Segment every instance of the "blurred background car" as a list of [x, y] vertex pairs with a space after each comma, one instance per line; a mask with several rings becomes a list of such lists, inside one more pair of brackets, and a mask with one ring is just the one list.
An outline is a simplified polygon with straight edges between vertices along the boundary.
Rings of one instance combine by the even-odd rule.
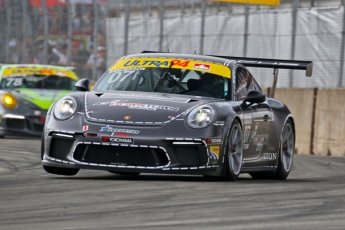
[[24, 64], [18, 65], [6, 64], [0, 66], [0, 137], [9, 136], [24, 136], [37, 137], [41, 136], [47, 111], [54, 102], [74, 90], [74, 85], [78, 78], [72, 68], [48, 65]]

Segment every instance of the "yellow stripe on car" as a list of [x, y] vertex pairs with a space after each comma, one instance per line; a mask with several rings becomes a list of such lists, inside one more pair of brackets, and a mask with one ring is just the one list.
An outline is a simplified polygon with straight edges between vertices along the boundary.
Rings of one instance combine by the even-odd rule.
[[221, 64], [212, 62], [208, 62], [196, 60], [184, 59], [162, 58], [129, 58], [117, 61], [114, 65], [109, 68], [110, 71], [121, 69], [126, 69], [149, 68], [169, 68], [173, 62], [172, 68], [192, 70], [197, 71], [206, 72], [222, 76], [227, 78], [231, 78], [231, 73], [230, 68]]

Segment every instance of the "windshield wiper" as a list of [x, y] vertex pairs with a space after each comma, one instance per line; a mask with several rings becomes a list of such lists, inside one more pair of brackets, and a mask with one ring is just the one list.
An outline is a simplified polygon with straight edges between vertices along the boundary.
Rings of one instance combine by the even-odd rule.
[[167, 80], [170, 84], [170, 80], [167, 78], [166, 77], [166, 76], [170, 71], [172, 67], [174, 64], [174, 63], [172, 60], [171, 63], [169, 67], [161, 76], [158, 80], [152, 91], [153, 92], [155, 92], [156, 88], [158, 88], [162, 86], [164, 81]]

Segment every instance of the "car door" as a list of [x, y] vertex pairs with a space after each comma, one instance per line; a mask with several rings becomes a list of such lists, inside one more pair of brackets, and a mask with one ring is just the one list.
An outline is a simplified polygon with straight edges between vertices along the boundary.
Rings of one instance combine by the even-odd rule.
[[[241, 106], [243, 115], [243, 145], [244, 161], [257, 161], [262, 155], [263, 157], [264, 146], [267, 145], [269, 136], [268, 135], [269, 124], [273, 117], [272, 109], [270, 107], [266, 102], [262, 103], [256, 103], [252, 105], [248, 106]], [[262, 91], [248, 70], [241, 66], [236, 68], [236, 77], [235, 100], [243, 101], [249, 91], [254, 90]]]

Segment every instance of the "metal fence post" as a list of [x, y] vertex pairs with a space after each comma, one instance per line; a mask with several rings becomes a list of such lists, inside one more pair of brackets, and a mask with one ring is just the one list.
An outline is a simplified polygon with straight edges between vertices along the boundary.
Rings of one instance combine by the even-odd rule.
[[205, 25], [206, 9], [206, 2], [203, 0], [202, 3], [201, 21], [201, 27], [200, 44], [200, 49], [199, 53], [202, 54], [203, 54], [204, 43], [205, 29]]
[[[299, 2], [299, 0], [295, 0], [293, 1], [292, 18], [292, 31], [291, 48], [291, 52], [290, 59], [293, 60], [294, 60], [295, 56], [296, 31], [297, 27], [297, 17]], [[293, 85], [293, 72], [294, 71], [290, 70], [289, 79], [289, 87], [292, 87]]]
[[22, 51], [22, 58], [21, 62], [24, 63], [28, 62], [27, 61], [27, 48], [26, 44], [28, 29], [29, 20], [28, 13], [27, 11], [28, 7], [27, 1], [22, 1], [22, 8], [23, 14], [22, 21], [23, 19], [22, 29], [23, 35], [22, 33], [23, 40]]
[[5, 10], [6, 12], [6, 24], [7, 22], [6, 29], [5, 47], [5, 61], [7, 62], [9, 59], [9, 44], [11, 33], [12, 12], [10, 8], [10, 4], [9, 1], [4, 1], [4, 7], [9, 10]]
[[68, 46], [67, 53], [67, 64], [70, 65], [71, 65], [72, 61], [71, 58], [72, 40], [72, 16], [71, 5], [70, 0], [66, 0], [67, 14], [68, 21], [67, 34], [67, 48]]
[[43, 9], [44, 18], [43, 16], [44, 23], [43, 28], [44, 32], [43, 41], [44, 39], [43, 48], [43, 55], [40, 57], [39, 64], [46, 64], [47, 62], [48, 57], [47, 53], [48, 49], [48, 39], [47, 41], [48, 33], [48, 25], [49, 21], [48, 14], [48, 8], [46, 2], [46, 0], [41, 0], [41, 4]]
[[94, 41], [93, 48], [93, 55], [94, 59], [92, 69], [92, 79], [98, 80], [97, 77], [97, 66], [98, 42], [98, 30], [97, 32], [98, 14], [97, 2], [96, 0], [92, 0], [94, 17], [93, 34], [93, 43]]
[[245, 21], [244, 36], [244, 40], [243, 53], [243, 57], [246, 57], [247, 53], [248, 34], [249, 17], [250, 4], [249, 6], [249, 4], [245, 4]]
[[345, 40], [345, 0], [343, 0], [343, 21], [342, 38], [341, 46], [340, 53], [341, 51], [340, 62], [340, 72], [338, 82], [338, 87], [342, 87], [343, 83], [343, 79], [344, 65], [344, 58]]
[[160, 27], [159, 44], [159, 51], [162, 51], [163, 47], [164, 28], [164, 0], [160, 0], [159, 5], [159, 11], [160, 23]]
[[126, 1], [125, 10], [125, 19], [124, 23], [125, 23], [124, 27], [125, 32], [124, 37], [124, 55], [127, 55], [128, 47], [128, 40], [129, 26], [130, 10], [130, 1], [128, 0]]

